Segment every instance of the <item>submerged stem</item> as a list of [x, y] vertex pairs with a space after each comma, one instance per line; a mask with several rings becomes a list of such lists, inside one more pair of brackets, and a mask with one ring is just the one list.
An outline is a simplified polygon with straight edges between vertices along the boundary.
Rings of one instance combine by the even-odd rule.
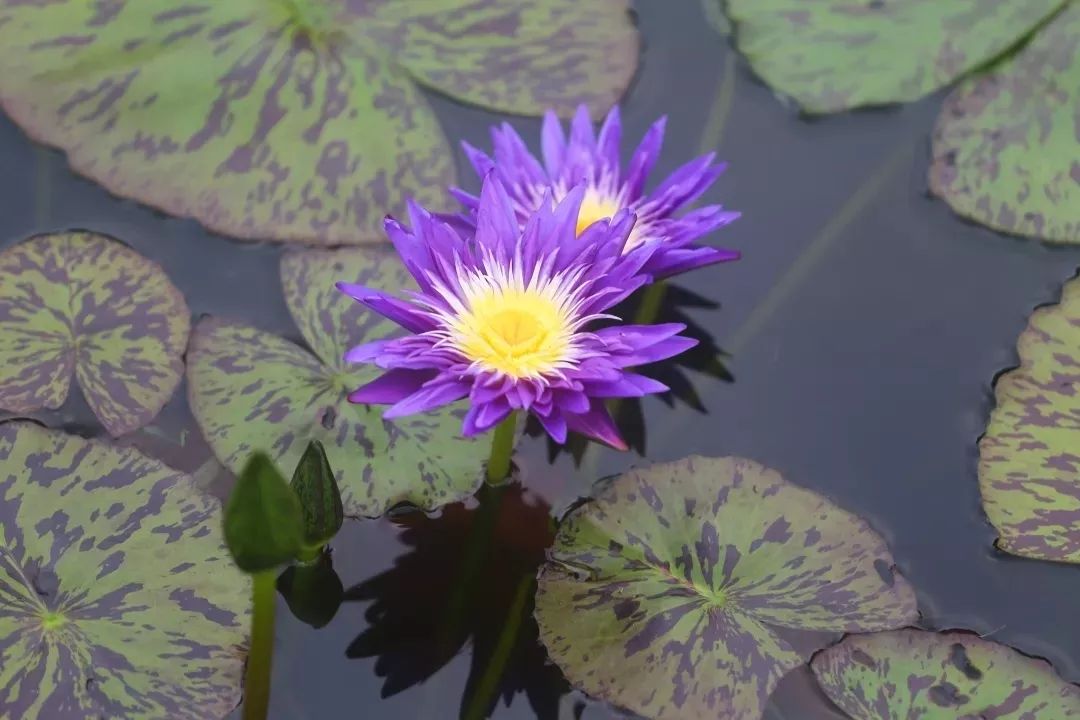
[[499, 483], [507, 478], [510, 473], [511, 462], [516, 426], [516, 411], [510, 413], [494, 430], [493, 435], [491, 453], [487, 467], [486, 478], [489, 484]]
[[506, 619], [484, 672], [463, 716], [464, 720], [483, 720], [487, 715], [487, 710], [497, 691], [507, 663], [517, 642], [527, 601], [535, 584], [535, 577], [531, 574], [525, 574], [520, 578]]
[[269, 703], [274, 631], [274, 618], [276, 602], [275, 571], [271, 570], [253, 574], [253, 604], [251, 628], [251, 641], [245, 677], [243, 711], [242, 716], [243, 720], [266, 720]]

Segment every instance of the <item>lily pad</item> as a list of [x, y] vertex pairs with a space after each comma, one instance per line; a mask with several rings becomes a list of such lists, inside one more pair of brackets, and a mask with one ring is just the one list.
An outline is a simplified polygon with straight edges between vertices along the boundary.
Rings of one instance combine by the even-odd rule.
[[239, 702], [248, 622], [249, 580], [234, 567], [222, 540], [220, 504], [199, 491], [191, 479], [134, 450], [67, 435], [23, 421], [0, 424], [0, 705], [6, 718], [106, 718], [202, 720], [226, 716]]
[[604, 485], [593, 500], [572, 511], [563, 521], [548, 562], [541, 571], [536, 604], [541, 639], [571, 682], [592, 695], [656, 720], [697, 717], [756, 720], [779, 679], [827, 641], [811, 633], [872, 631], [902, 627], [917, 618], [915, 594], [906, 580], [893, 570], [893, 560], [884, 542], [865, 522], [814, 493], [784, 481], [778, 474], [748, 459], [695, 457], [629, 472]]
[[936, 633], [913, 629], [905, 629], [891, 632], [852, 636], [815, 656], [811, 665], [821, 687], [833, 702], [855, 720], [952, 720], [960, 718], [1007, 720], [1067, 720], [1080, 717], [1080, 688], [1063, 681], [1047, 662], [1028, 657], [1008, 647], [968, 633]]
[[536, 114], [551, 104], [566, 109], [581, 100], [602, 112], [624, 92], [636, 67], [638, 42], [625, 0], [439, 0], [420, 3], [383, 0], [238, 0], [203, 3], [167, 0], [0, 2], [0, 106], [36, 140], [65, 150], [75, 170], [105, 185], [110, 190], [180, 216], [193, 217], [215, 231], [241, 238], [340, 244], [380, 240], [383, 214], [402, 212], [408, 196], [431, 208], [446, 204], [445, 187], [454, 183], [452, 152], [416, 81], [464, 100], [501, 110]]
[[189, 352], [189, 400], [201, 430], [221, 462], [236, 473], [253, 451], [266, 451], [289, 476], [312, 439], [322, 442], [340, 488], [346, 515], [376, 517], [402, 501], [429, 509], [470, 496], [481, 483], [485, 446], [459, 436], [463, 413], [459, 405], [437, 413], [412, 416], [391, 422], [382, 420], [383, 407], [351, 404], [346, 395], [382, 372], [373, 366], [344, 363], [344, 352], [355, 345], [400, 333], [399, 327], [357, 304], [336, 289], [333, 283], [343, 280], [395, 292], [413, 283], [395, 254], [379, 249], [353, 248], [333, 251], [313, 250], [288, 253], [281, 260], [283, 291], [296, 324], [314, 354], [290, 341], [243, 324], [215, 318], [204, 319], [195, 327]]
[[1000, 534], [998, 546], [1009, 553], [1040, 559], [1080, 563], [1080, 278], [1066, 283], [1060, 303], [1035, 310], [1018, 342], [1021, 366], [1001, 376], [995, 386], [996, 403], [986, 432], [979, 442], [979, 479], [984, 511]]
[[190, 328], [190, 314], [183, 297], [158, 265], [116, 241], [94, 233], [75, 232], [36, 236], [0, 253], [0, 408], [16, 413], [59, 408], [67, 398], [74, 374], [92, 410], [109, 433], [117, 437], [151, 422], [173, 394], [183, 374], [182, 356]]
[[759, 75], [771, 87], [791, 97], [808, 113], [832, 113], [856, 107], [912, 101], [944, 86], [1002, 54], [1063, 5], [1068, 0], [997, 0], [993, 2], [972, 2], [964, 0], [727, 0], [727, 11], [736, 28], [737, 45]]
[[1080, 243], [1080, 54], [1080, 4], [1073, 2], [1036, 35], [1021, 52], [963, 83], [948, 96], [935, 128], [929, 180], [932, 191], [947, 201], [957, 213], [1000, 231], [1037, 237], [1052, 242]]

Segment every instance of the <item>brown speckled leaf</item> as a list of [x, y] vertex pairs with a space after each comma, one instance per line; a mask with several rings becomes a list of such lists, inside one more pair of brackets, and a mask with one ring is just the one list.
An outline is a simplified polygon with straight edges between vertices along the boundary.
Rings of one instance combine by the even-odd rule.
[[200, 491], [192, 480], [135, 450], [70, 436], [25, 421], [0, 424], [0, 717], [12, 720], [110, 719], [139, 720], [215, 720], [223, 717], [238, 704], [247, 640], [251, 582], [234, 565], [223, 543], [219, 502]]
[[1075, 720], [1080, 717], [1080, 688], [1063, 681], [1046, 661], [1029, 658], [1008, 647], [965, 633], [934, 633], [910, 628], [897, 631], [847, 637], [843, 642], [816, 655], [811, 665], [820, 685], [832, 701], [855, 720]]
[[455, 182], [451, 150], [417, 81], [471, 102], [504, 110], [536, 114], [550, 104], [565, 109], [582, 100], [602, 112], [626, 89], [637, 62], [637, 34], [628, 16], [626, 0], [322, 0], [97, 0], [0, 0], [0, 106], [35, 139], [65, 150], [74, 168], [116, 192], [176, 215], [194, 217], [213, 230], [241, 238], [332, 245], [382, 241], [381, 220], [386, 213], [401, 213], [409, 196], [434, 209], [447, 203], [446, 186]]
[[74, 373], [93, 412], [114, 437], [141, 427], [153, 419], [175, 391], [183, 371], [182, 355], [190, 328], [190, 313], [182, 296], [159, 266], [116, 241], [97, 234], [76, 232], [33, 237], [0, 253], [0, 408], [19, 413], [58, 408], [66, 399]]
[[336, 281], [361, 282], [372, 287], [398, 291], [411, 280], [394, 254], [386, 251], [360, 248], [331, 251], [311, 250], [286, 254], [281, 263], [283, 289], [292, 314], [314, 354], [289, 341], [242, 324], [212, 318], [201, 321], [194, 331], [189, 356], [189, 396], [196, 419], [218, 458], [236, 472], [254, 450], [265, 450], [277, 461], [282, 472], [290, 476], [310, 440], [321, 440], [339, 485], [346, 515], [376, 517], [403, 500], [430, 509], [470, 496], [482, 481], [483, 447], [477, 442], [460, 437], [460, 407], [388, 422], [381, 418], [384, 408], [348, 403], [347, 393], [378, 375], [378, 368], [344, 363], [343, 355], [352, 345], [385, 337], [400, 331], [395, 325], [359, 305], [333, 287]]
[[737, 44], [758, 74], [773, 88], [794, 98], [804, 110], [813, 113], [829, 113], [857, 107], [915, 100], [951, 82], [1003, 53], [1060, 7], [1068, 0], [725, 0], [728, 13], [735, 26]]
[[1055, 242], [1080, 243], [1080, 3], [1072, 2], [1015, 56], [964, 82], [947, 97], [935, 129], [929, 180], [932, 191], [947, 201], [957, 213], [993, 228]]
[[548, 563], [540, 573], [536, 607], [541, 639], [570, 681], [588, 693], [656, 720], [691, 718], [758, 719], [779, 678], [808, 658], [807, 632], [872, 631], [905, 626], [917, 617], [914, 593], [907, 581], [893, 570], [893, 560], [882, 539], [866, 523], [814, 493], [784, 481], [777, 473], [749, 460], [694, 458], [632, 471], [602, 486], [595, 498], [570, 513], [562, 523]]
[[979, 478], [984, 510], [1000, 534], [998, 546], [1013, 554], [1040, 559], [1080, 563], [1080, 278], [1065, 284], [1060, 303], [1035, 310], [1018, 341], [1021, 366], [1001, 376], [995, 386], [996, 403], [985, 434], [979, 444]]

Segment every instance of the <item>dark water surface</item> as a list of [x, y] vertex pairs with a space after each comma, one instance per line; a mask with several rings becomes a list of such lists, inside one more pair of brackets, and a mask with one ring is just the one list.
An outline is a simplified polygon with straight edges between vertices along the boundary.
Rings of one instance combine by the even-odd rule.
[[[980, 511], [976, 474], [976, 441], [986, 425], [995, 374], [1016, 364], [1015, 341], [1033, 307], [1057, 300], [1061, 285], [1080, 268], [1080, 252], [1002, 236], [962, 221], [925, 193], [928, 138], [941, 97], [901, 108], [802, 122], [755, 79], [710, 26], [697, 2], [636, 3], [646, 46], [640, 77], [623, 105], [627, 139], [636, 140], [659, 114], [669, 113], [668, 144], [655, 172], [665, 174], [703, 149], [717, 149], [732, 167], [705, 199], [745, 211], [743, 218], [715, 238], [744, 252], [743, 261], [684, 275], [678, 285], [723, 307], [687, 311], [727, 353], [731, 381], [689, 374], [706, 413], [648, 398], [643, 406], [649, 460], [671, 460], [695, 453], [752, 457], [869, 520], [889, 541], [900, 569], [916, 586], [926, 628], [968, 628], [1052, 661], [1063, 676], [1080, 682], [1080, 623], [1075, 622], [1080, 568], [1007, 558], [993, 550], [994, 533]], [[527, 492], [508, 490], [494, 523], [492, 547], [467, 595], [453, 599], [476, 510], [453, 508], [432, 519], [414, 515], [397, 522], [349, 522], [334, 544], [336, 565], [350, 597], [330, 625], [317, 631], [293, 619], [281, 602], [272, 717], [278, 720], [354, 716], [375, 720], [449, 718], [470, 707], [512, 608], [524, 619], [506, 666], [494, 718], [607, 718], [613, 711], [571, 693], [535, 642], [527, 585], [548, 539], [547, 506], [559, 512], [601, 476], [619, 472], [642, 458], [591, 446], [577, 469], [567, 453], [550, 463], [544, 442], [533, 438], [517, 457]], [[80, 227], [114, 235], [163, 265], [194, 311], [243, 318], [257, 326], [299, 341], [280, 294], [277, 246], [244, 244], [212, 236], [190, 221], [171, 219], [110, 195], [70, 173], [61, 155], [35, 148], [12, 124], [0, 119], [1, 190], [7, 214], [0, 219], [0, 244], [9, 245], [34, 232]], [[157, 423], [170, 438], [161, 441], [165, 459], [190, 471], [206, 458], [180, 390]], [[787, 720], [841, 717], [817, 693], [806, 672], [785, 679], [766, 717]], [[435, 98], [447, 134], [487, 147], [486, 129], [495, 116]], [[94, 423], [74, 393], [68, 408], [46, 419], [76, 430]], [[453, 602], [463, 604], [457, 630], [446, 631], [442, 619]], [[539, 136], [538, 119], [513, 121], [531, 142]], [[465, 185], [476, 186], [461, 162]]]

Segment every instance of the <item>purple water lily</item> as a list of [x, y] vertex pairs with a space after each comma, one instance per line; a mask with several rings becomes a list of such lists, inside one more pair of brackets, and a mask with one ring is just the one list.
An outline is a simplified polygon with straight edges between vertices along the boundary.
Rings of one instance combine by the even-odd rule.
[[603, 403], [604, 398], [635, 397], [666, 391], [667, 386], [628, 369], [676, 355], [697, 343], [680, 335], [682, 324], [620, 325], [606, 311], [651, 279], [640, 267], [650, 259], [647, 251], [623, 252], [636, 221], [633, 213], [625, 209], [578, 234], [577, 221], [587, 190], [583, 185], [570, 189], [556, 206], [549, 192], [522, 226], [511, 198], [498, 180], [490, 176], [484, 183], [478, 205], [475, 235], [464, 234], [416, 205], [410, 206], [410, 230], [388, 217], [385, 230], [420, 288], [402, 299], [357, 285], [338, 283], [340, 290], [407, 329], [412, 334], [355, 347], [346, 354], [347, 362], [373, 362], [388, 372], [350, 394], [352, 403], [392, 404], [384, 416], [388, 419], [431, 410], [468, 397], [470, 405], [462, 425], [465, 436], [485, 432], [519, 410], [533, 414], [556, 441], [564, 443], [569, 429], [622, 449], [626, 447]]
[[[558, 202], [577, 186], [583, 184], [585, 191], [576, 223], [578, 235], [598, 220], [614, 217], [621, 210], [628, 209], [637, 215], [637, 221], [625, 246], [627, 250], [651, 245], [650, 257], [643, 270], [656, 278], [664, 278], [710, 264], [735, 260], [740, 256], [737, 251], [696, 244], [697, 239], [736, 220], [741, 215], [716, 204], [679, 214], [681, 210], [702, 195], [724, 171], [727, 163], [715, 163], [713, 152], [681, 166], [651, 192], [644, 191], [647, 178], [660, 153], [667, 118], [661, 118], [648, 130], [624, 172], [620, 165], [621, 123], [617, 105], [610, 112], [596, 136], [587, 109], [581, 105], [573, 119], [568, 139], [556, 115], [549, 111], [544, 118], [542, 134], [543, 164], [530, 152], [517, 132], [507, 123], [491, 128], [494, 158], [463, 141], [463, 147], [476, 172], [483, 178], [493, 171], [508, 190], [518, 219], [522, 224], [538, 208], [549, 190]], [[480, 199], [457, 188], [451, 191], [469, 210], [458, 219], [467, 224], [474, 222]]]

